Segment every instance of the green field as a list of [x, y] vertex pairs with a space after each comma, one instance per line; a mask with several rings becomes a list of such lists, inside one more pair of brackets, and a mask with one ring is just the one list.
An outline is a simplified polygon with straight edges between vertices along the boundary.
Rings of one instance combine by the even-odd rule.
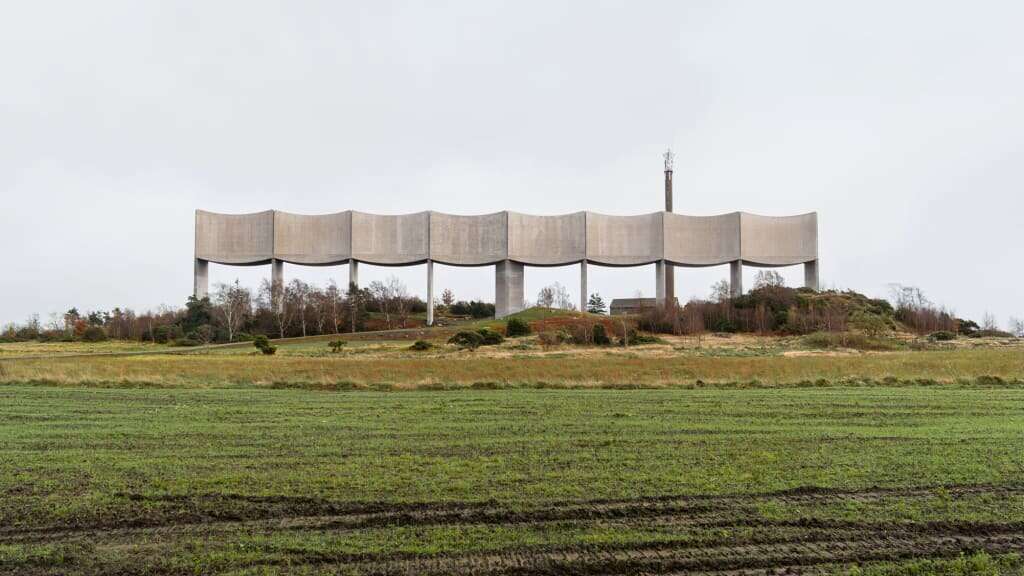
[[855, 562], [871, 573], [1021, 573], [1020, 560], [1005, 554], [1024, 550], [1024, 390], [1011, 386], [842, 387], [718, 390], [467, 390], [386, 392], [325, 392], [284, 389], [85, 388], [11, 385], [0, 387], [0, 572], [22, 574], [320, 574], [621, 574], [782, 569], [846, 573]]

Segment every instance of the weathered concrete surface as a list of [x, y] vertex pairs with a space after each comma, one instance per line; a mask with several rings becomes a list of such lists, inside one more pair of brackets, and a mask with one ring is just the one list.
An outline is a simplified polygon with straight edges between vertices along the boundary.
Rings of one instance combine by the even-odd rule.
[[656, 303], [659, 308], [664, 306], [667, 300], [666, 281], [666, 264], [664, 260], [660, 260], [655, 263]]
[[351, 229], [352, 213], [348, 211], [324, 215], [304, 215], [275, 211], [274, 228], [274, 257], [291, 263], [309, 265], [324, 265], [337, 264], [347, 261], [351, 256]]
[[740, 258], [741, 219], [739, 212], [713, 216], [692, 216], [670, 213], [664, 213], [664, 233], [665, 259], [677, 265], [688, 266], [708, 266], [724, 264]]
[[275, 259], [271, 261], [271, 281], [273, 286], [283, 286], [285, 281], [284, 279], [283, 266], [284, 262], [280, 260]]
[[209, 275], [209, 265], [208, 261], [196, 258], [194, 264], [194, 291], [193, 295], [200, 300], [208, 295]]
[[730, 295], [733, 297], [738, 297], [742, 295], [743, 291], [742, 261], [737, 260], [730, 263]]
[[350, 286], [359, 286], [358, 269], [358, 261], [354, 260], [349, 260], [349, 286], [346, 287], [346, 291]]
[[564, 265], [582, 261], [586, 257], [587, 237], [587, 216], [585, 212], [554, 216], [539, 216], [512, 212], [508, 212], [508, 258], [521, 263], [540, 266]]
[[433, 265], [433, 261], [427, 260], [427, 311], [426, 326], [432, 326], [434, 322], [434, 300]]
[[586, 259], [592, 262], [612, 266], [632, 266], [646, 264], [662, 260], [663, 256], [663, 212], [632, 216], [612, 216], [586, 212]]
[[819, 290], [818, 265], [818, 260], [804, 263], [804, 286], [812, 289], [816, 291]]
[[358, 261], [382, 265], [417, 264], [423, 262], [429, 258], [428, 236], [429, 232], [429, 212], [401, 215], [375, 215], [352, 211], [352, 257]]
[[212, 262], [224, 264], [251, 264], [266, 263], [273, 257], [274, 237], [274, 210], [248, 214], [220, 214], [197, 210], [195, 214], [195, 257]]
[[495, 318], [501, 318], [520, 311], [524, 309], [524, 267], [522, 263], [506, 260], [495, 265]]
[[[522, 265], [549, 266], [588, 262], [608, 266], [635, 266], [660, 262], [657, 283], [662, 295], [668, 294], [671, 266], [709, 266], [731, 262], [732, 293], [742, 293], [742, 264], [767, 267], [805, 264], [805, 285], [818, 288], [817, 213], [777, 218], [744, 213], [700, 217], [661, 212], [632, 216], [614, 216], [585, 212], [554, 216], [538, 216], [509, 212], [475, 216], [462, 216], [431, 212], [402, 215], [376, 215], [350, 211], [324, 215], [303, 215], [272, 211], [234, 215], [195, 211], [195, 295], [208, 292], [208, 262], [236, 265], [275, 263], [274, 276], [279, 277], [281, 261], [307, 265], [350, 264], [350, 280], [358, 284], [358, 261], [381, 265], [413, 265], [431, 260], [453, 265], [474, 266], [497, 264], [503, 314], [522, 308]], [[581, 268], [581, 307], [586, 308], [586, 267]]]
[[583, 312], [587, 311], [588, 297], [588, 275], [587, 262], [584, 260], [580, 262], [580, 311]]
[[469, 266], [493, 264], [508, 258], [507, 212], [502, 212], [484, 215], [466, 216], [430, 212], [430, 259], [448, 265]]
[[741, 258], [745, 263], [760, 266], [784, 266], [800, 264], [817, 259], [817, 213], [812, 213], [796, 216], [772, 217], [741, 213]]
[[612, 266], [636, 266], [663, 260], [675, 266], [711, 266], [739, 260], [753, 266], [780, 266], [800, 264], [817, 260], [817, 217], [815, 213], [786, 217], [772, 217], [741, 213], [702, 217], [661, 212], [634, 216], [614, 216], [585, 212], [555, 216], [539, 216], [508, 212], [474, 216], [462, 216], [431, 212], [402, 215], [375, 215], [349, 211], [325, 215], [302, 215], [270, 211], [252, 214], [230, 215], [196, 211], [196, 258], [224, 264], [260, 264], [274, 258], [298, 264], [315, 265], [339, 264], [351, 259], [379, 265], [418, 264], [428, 259], [454, 265], [489, 265], [507, 259], [529, 265], [544, 266], [566, 265], [583, 261]]

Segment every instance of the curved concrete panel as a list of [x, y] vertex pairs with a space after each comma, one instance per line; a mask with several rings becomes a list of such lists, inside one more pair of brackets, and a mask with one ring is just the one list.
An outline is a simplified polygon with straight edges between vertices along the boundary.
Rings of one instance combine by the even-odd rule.
[[520, 263], [542, 266], [563, 265], [578, 262], [586, 258], [587, 236], [587, 216], [585, 212], [554, 216], [539, 216], [508, 212], [508, 258]]
[[429, 212], [401, 215], [376, 215], [352, 211], [351, 215], [352, 237], [352, 258], [371, 264], [389, 265], [412, 264], [428, 260], [429, 250], [428, 242]]
[[507, 214], [503, 212], [485, 215], [465, 216], [430, 212], [430, 248], [429, 252], [431, 260], [446, 264], [467, 266], [492, 264], [508, 258], [507, 236]]
[[664, 213], [664, 258], [674, 264], [685, 266], [708, 266], [722, 264], [740, 259], [740, 213], [735, 213], [703, 217]]
[[596, 263], [615, 266], [625, 266], [646, 264], [663, 259], [663, 212], [644, 215], [628, 216], [612, 216], [586, 212], [586, 251], [587, 259]]
[[195, 258], [225, 264], [256, 264], [266, 262], [273, 258], [274, 236], [274, 210], [248, 214], [222, 214], [197, 210], [195, 214]]
[[274, 258], [296, 264], [317, 265], [335, 264], [346, 261], [351, 257], [351, 223], [352, 215], [350, 211], [324, 215], [302, 215], [276, 211], [274, 227]]
[[772, 217], [741, 213], [741, 257], [744, 263], [766, 266], [788, 266], [817, 260], [817, 213], [812, 213], [796, 216]]

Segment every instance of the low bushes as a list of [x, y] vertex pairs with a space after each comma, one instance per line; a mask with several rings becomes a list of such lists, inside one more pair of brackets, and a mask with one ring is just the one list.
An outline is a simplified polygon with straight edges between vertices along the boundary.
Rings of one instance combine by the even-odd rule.
[[253, 341], [253, 346], [265, 355], [272, 355], [276, 353], [276, 346], [271, 345], [267, 337], [263, 335], [257, 335]]
[[898, 346], [893, 339], [879, 338], [873, 338], [862, 333], [848, 332], [815, 332], [802, 337], [802, 343], [811, 348], [827, 349], [834, 348], [844, 348], [860, 350], [877, 351], [895, 350]]
[[482, 345], [495, 345], [500, 344], [505, 341], [502, 334], [488, 328], [480, 328], [477, 332], [483, 339]]
[[409, 348], [410, 350], [417, 351], [424, 351], [429, 350], [434, 347], [431, 343], [423, 340], [416, 340]]
[[506, 328], [506, 335], [510, 338], [529, 335], [531, 331], [528, 323], [518, 318], [511, 318], [507, 321]]
[[340, 351], [346, 344], [346, 342], [342, 340], [334, 340], [327, 343], [333, 353], [341, 352]]
[[477, 332], [469, 331], [460, 331], [448, 339], [448, 343], [464, 349], [474, 349], [484, 344], [484, 337]]
[[928, 336], [929, 340], [936, 341], [951, 341], [956, 339], [956, 335], [952, 332], [948, 331], [936, 331]]

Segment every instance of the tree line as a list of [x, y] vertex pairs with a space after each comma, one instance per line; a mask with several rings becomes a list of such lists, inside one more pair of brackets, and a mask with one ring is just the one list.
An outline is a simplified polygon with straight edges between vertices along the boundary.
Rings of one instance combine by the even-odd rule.
[[[296, 278], [286, 283], [264, 280], [255, 291], [239, 282], [216, 284], [208, 297], [201, 298], [189, 297], [182, 308], [164, 306], [142, 312], [120, 307], [107, 311], [82, 312], [74, 307], [62, 314], [53, 313], [45, 323], [35, 314], [22, 324], [9, 324], [0, 331], [0, 341], [101, 341], [109, 339], [144, 341], [190, 345], [250, 340], [259, 334], [275, 338], [415, 327], [423, 324], [427, 305], [421, 298], [411, 295], [403, 282], [394, 276], [381, 281], [374, 281], [364, 288], [352, 285], [343, 290], [333, 280], [321, 287]], [[448, 316], [481, 318], [494, 315], [494, 304], [480, 301], [456, 301], [452, 290], [445, 290], [434, 312]]]

